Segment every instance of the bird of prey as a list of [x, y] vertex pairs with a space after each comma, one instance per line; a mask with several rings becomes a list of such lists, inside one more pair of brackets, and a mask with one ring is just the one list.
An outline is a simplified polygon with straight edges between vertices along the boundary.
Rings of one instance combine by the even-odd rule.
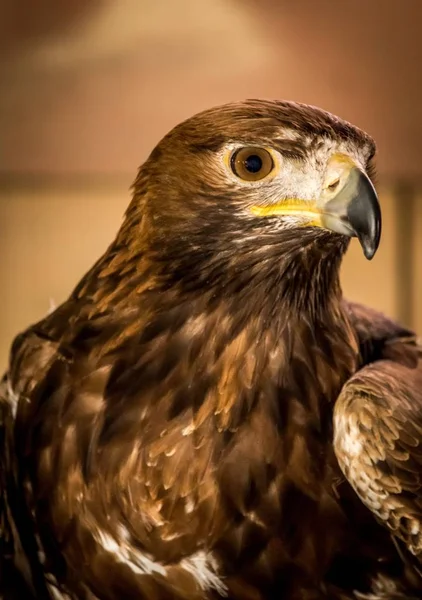
[[178, 125], [160, 142], [139, 170], [131, 203], [115, 240], [60, 307], [15, 338], [1, 389], [1, 575], [5, 597], [80, 600], [154, 599], [313, 600], [420, 598], [422, 587], [419, 564], [422, 548], [422, 372], [416, 335], [380, 314], [343, 298], [339, 280], [340, 263], [352, 237], [357, 237], [368, 260], [377, 252], [381, 229], [380, 207], [372, 181], [375, 144], [366, 133], [325, 111], [305, 105], [278, 101], [249, 100], [208, 110]]

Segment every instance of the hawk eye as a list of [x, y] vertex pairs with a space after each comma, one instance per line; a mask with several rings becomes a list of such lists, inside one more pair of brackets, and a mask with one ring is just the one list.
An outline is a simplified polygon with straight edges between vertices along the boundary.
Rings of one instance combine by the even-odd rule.
[[236, 176], [243, 180], [250, 181], [257, 181], [262, 179], [270, 174], [274, 167], [274, 163], [271, 154], [265, 149], [257, 147], [245, 147], [234, 152], [231, 159], [231, 167]]

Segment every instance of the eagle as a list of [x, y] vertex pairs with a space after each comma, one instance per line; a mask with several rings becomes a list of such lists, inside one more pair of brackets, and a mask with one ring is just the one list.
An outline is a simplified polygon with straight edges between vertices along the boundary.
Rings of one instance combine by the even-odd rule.
[[357, 238], [367, 259], [373, 258], [381, 237], [381, 212], [373, 180], [375, 143], [364, 131], [316, 107], [285, 101], [247, 100], [207, 110], [178, 125], [157, 145], [136, 175], [132, 199], [117, 237], [62, 305], [17, 336], [11, 347], [9, 367], [0, 387], [0, 478], [1, 582], [3, 598], [87, 600], [218, 600], [330, 600], [421, 598], [422, 591], [420, 560], [422, 555], [422, 352], [415, 334], [372, 309], [347, 301], [342, 294], [338, 271], [351, 238]]

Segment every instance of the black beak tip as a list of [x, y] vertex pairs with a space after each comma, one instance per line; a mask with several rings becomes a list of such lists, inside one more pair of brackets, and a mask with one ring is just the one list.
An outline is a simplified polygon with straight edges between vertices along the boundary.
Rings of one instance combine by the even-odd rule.
[[371, 260], [377, 251], [379, 246], [381, 235], [381, 214], [378, 205], [369, 217], [367, 223], [368, 227], [357, 231], [357, 236], [362, 247], [364, 255], [367, 260]]
[[359, 231], [357, 231], [357, 236], [361, 245], [364, 255], [367, 260], [371, 260], [377, 251], [379, 246], [381, 235], [381, 213], [379, 209], [379, 205], [374, 205], [372, 215], [368, 215], [367, 228], [363, 228]]
[[381, 234], [381, 211], [377, 195], [373, 186], [369, 179], [365, 175], [360, 173], [356, 196], [349, 205], [348, 210], [348, 218], [362, 247], [365, 258], [371, 260], [374, 256], [379, 246]]
[[365, 240], [361, 239], [360, 241], [363, 251], [364, 255], [367, 260], [372, 260], [377, 250], [377, 245], [374, 245], [371, 240], [367, 239]]

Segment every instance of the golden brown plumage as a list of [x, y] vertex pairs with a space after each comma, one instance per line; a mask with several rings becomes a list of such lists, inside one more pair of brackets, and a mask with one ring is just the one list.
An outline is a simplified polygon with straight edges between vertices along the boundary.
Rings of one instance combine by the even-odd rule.
[[[134, 197], [116, 239], [61, 307], [16, 338], [11, 351], [10, 369], [2, 385], [2, 489], [3, 573], [15, 561], [38, 598], [57, 598], [114, 600], [118, 598], [197, 599], [227, 597], [239, 600], [354, 599], [355, 591], [369, 598], [407, 598], [421, 588], [417, 574], [391, 540], [388, 529], [378, 524], [342, 475], [333, 447], [333, 410], [349, 419], [349, 403], [361, 405], [360, 376], [367, 382], [388, 363], [397, 377], [389, 387], [375, 377], [380, 408], [388, 418], [391, 385], [407, 393], [400, 378], [416, 377], [415, 349], [401, 338], [412, 335], [378, 314], [342, 300], [338, 269], [350, 235], [357, 235], [368, 258], [377, 250], [381, 216], [369, 177], [374, 146], [368, 135], [320, 110], [290, 103], [251, 101], [208, 110], [179, 126], [162, 141], [141, 168], [134, 189]], [[412, 454], [419, 441], [417, 423], [401, 437]], [[342, 467], [341, 433], [337, 427], [335, 448]], [[398, 472], [404, 490], [409, 478]]]
[[341, 468], [361, 499], [381, 522], [385, 522], [397, 538], [403, 541], [407, 549], [422, 560], [422, 499], [421, 495], [422, 485], [422, 349], [404, 340], [396, 343], [403, 355], [397, 354], [393, 360], [386, 357], [361, 369], [347, 381], [335, 405], [334, 418], [334, 446]]

